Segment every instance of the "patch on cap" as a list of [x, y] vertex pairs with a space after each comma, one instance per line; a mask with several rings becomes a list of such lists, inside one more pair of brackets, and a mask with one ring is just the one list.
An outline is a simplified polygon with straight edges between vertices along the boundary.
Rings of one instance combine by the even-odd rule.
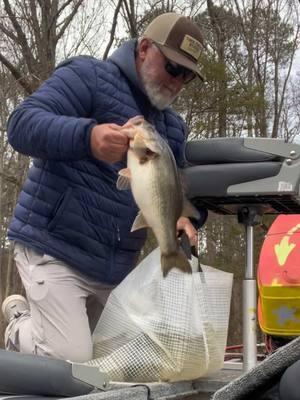
[[197, 61], [201, 53], [201, 50], [202, 46], [200, 42], [192, 37], [190, 35], [186, 34], [180, 46], [180, 50], [181, 49], [191, 56]]

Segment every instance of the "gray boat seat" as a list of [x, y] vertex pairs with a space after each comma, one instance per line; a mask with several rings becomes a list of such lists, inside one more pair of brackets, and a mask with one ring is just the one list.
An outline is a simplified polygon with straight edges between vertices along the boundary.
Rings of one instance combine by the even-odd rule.
[[26, 396], [30, 399], [37, 395], [37, 399], [50, 396], [54, 399], [59, 398], [83, 396], [88, 394], [96, 388], [101, 390], [105, 390], [109, 388], [109, 376], [105, 373], [101, 372], [98, 367], [89, 366], [79, 363], [73, 363], [48, 357], [21, 353], [0, 349], [0, 394], [5, 394], [9, 400], [8, 395], [18, 395], [19, 399]]
[[188, 167], [184, 169], [184, 176], [188, 196], [198, 208], [206, 208], [221, 214], [236, 214], [242, 205], [260, 205], [265, 213], [271, 214], [284, 213], [300, 213], [299, 181], [300, 177], [300, 145], [288, 143], [278, 139], [256, 138], [215, 138], [213, 139], [188, 141], [186, 148], [186, 158], [188, 162]]

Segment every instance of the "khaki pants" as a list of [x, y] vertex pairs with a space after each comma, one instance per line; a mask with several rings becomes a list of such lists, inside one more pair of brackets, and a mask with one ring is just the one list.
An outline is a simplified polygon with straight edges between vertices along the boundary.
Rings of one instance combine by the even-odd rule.
[[50, 356], [61, 359], [79, 362], [83, 362], [92, 359], [93, 346], [91, 336], [109, 295], [114, 286], [95, 281], [81, 274], [64, 263], [46, 254], [39, 253], [28, 247], [15, 243], [15, 261], [25, 289], [30, 308], [30, 312], [24, 314], [20, 317], [11, 321], [6, 330], [5, 337], [5, 343], [6, 349], [33, 354]]

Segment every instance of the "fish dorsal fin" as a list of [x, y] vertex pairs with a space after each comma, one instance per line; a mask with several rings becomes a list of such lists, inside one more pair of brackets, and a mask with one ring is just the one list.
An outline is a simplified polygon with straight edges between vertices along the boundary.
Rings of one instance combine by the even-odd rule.
[[149, 226], [140, 210], [136, 217], [133, 223], [131, 230], [131, 232], [144, 228], [146, 228]]
[[131, 173], [129, 169], [130, 168], [125, 168], [123, 169], [122, 169], [118, 172], [119, 176], [117, 180], [117, 184], [116, 185], [118, 190], [130, 190], [131, 188]]
[[193, 205], [187, 198], [184, 198], [183, 201], [183, 210], [181, 216], [188, 217], [194, 217], [195, 219], [199, 219], [200, 215], [198, 211]]

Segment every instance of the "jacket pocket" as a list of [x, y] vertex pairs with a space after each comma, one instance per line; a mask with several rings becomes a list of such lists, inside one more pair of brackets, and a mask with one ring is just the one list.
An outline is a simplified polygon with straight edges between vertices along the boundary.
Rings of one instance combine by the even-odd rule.
[[72, 194], [72, 188], [68, 188], [60, 197], [57, 202], [54, 208], [53, 212], [53, 216], [49, 223], [48, 224], [48, 229], [49, 231], [53, 231], [65, 210], [69, 202], [70, 198]]

